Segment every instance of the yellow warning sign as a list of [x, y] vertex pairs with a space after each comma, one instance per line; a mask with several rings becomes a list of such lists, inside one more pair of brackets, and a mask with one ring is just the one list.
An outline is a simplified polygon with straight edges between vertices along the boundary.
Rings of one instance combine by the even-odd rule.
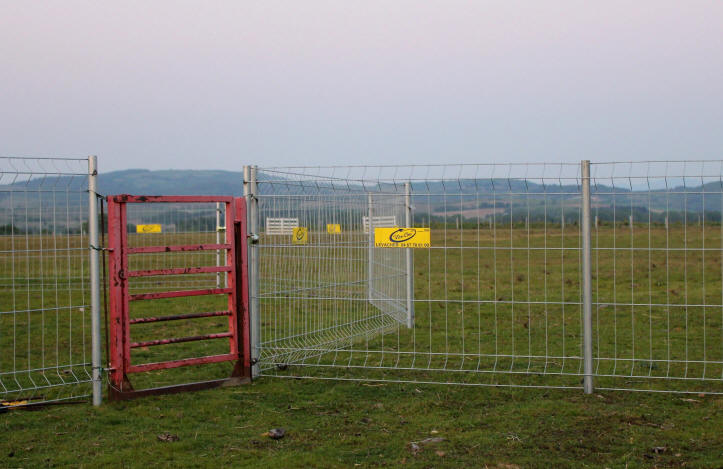
[[161, 224], [138, 224], [140, 225], [136, 225], [136, 233], [160, 233], [162, 232], [162, 228]]
[[300, 245], [304, 245], [308, 244], [308, 229], [305, 227], [297, 227], [293, 229], [292, 240], [292, 244]]
[[375, 247], [426, 248], [431, 247], [431, 234], [429, 228], [398, 228], [375, 228], [374, 233], [375, 243]]
[[341, 229], [340, 224], [327, 224], [327, 233], [332, 234], [337, 234], [341, 233]]

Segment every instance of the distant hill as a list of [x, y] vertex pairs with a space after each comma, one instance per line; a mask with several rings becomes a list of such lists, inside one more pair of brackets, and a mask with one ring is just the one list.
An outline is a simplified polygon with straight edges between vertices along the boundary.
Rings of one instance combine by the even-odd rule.
[[[0, 234], [31, 232], [52, 229], [74, 233], [78, 230], [77, 218], [72, 208], [87, 203], [87, 179], [83, 176], [52, 176], [38, 177], [0, 186]], [[216, 170], [169, 170], [153, 171], [141, 169], [132, 169], [121, 171], [100, 173], [98, 177], [98, 192], [103, 195], [120, 194], [149, 195], [202, 195], [239, 196], [243, 194], [242, 173]], [[65, 213], [64, 207], [71, 207], [71, 211]], [[210, 219], [211, 226], [215, 224], [215, 219]], [[54, 222], [48, 222], [49, 216]]]
[[[561, 217], [573, 221], [579, 218], [579, 187], [575, 184], [543, 186], [534, 182], [517, 179], [460, 179], [453, 182], [433, 181], [421, 182], [415, 181], [412, 185], [413, 201], [418, 215], [424, 214], [440, 222], [447, 218], [476, 220], [497, 214], [499, 220], [544, 220], [553, 221]], [[692, 187], [672, 187], [668, 190], [654, 189], [650, 191], [594, 184], [592, 196], [593, 212], [602, 220], [626, 220], [631, 212], [636, 220], [663, 221], [667, 212], [671, 221], [682, 221], [687, 216], [697, 220], [698, 213], [706, 212], [705, 219], [720, 222], [722, 201], [720, 181]], [[242, 173], [218, 170], [161, 170], [132, 169], [98, 174], [98, 192], [104, 195], [119, 194], [150, 195], [200, 195], [241, 196], [243, 192]], [[42, 202], [48, 204], [50, 200], [58, 207], [78, 205], [86, 200], [83, 195], [87, 182], [82, 176], [61, 176], [54, 178], [37, 177], [29, 180], [0, 186], [0, 227], [12, 224], [21, 215], [34, 219], [41, 216], [33, 210], [27, 212], [18, 210], [25, 207], [35, 208]], [[279, 195], [292, 194], [319, 195], [345, 193], [356, 193], [363, 197], [367, 190], [400, 193], [403, 186], [386, 182], [368, 186], [355, 181], [309, 179], [302, 182], [296, 179], [274, 176], [273, 183], [259, 185], [262, 195]], [[287, 210], [299, 203], [299, 209], [307, 210], [310, 204], [334, 204], [332, 197], [314, 199], [289, 199]], [[72, 187], [73, 196], [56, 198], [45, 193]], [[259, 181], [270, 180], [272, 175], [259, 172]], [[473, 199], [469, 194], [478, 194]]]
[[236, 172], [216, 170], [162, 170], [154, 171], [142, 169], [132, 169], [98, 174], [98, 188], [100, 193], [105, 194], [169, 195], [227, 195], [241, 196], [243, 191], [241, 172]]

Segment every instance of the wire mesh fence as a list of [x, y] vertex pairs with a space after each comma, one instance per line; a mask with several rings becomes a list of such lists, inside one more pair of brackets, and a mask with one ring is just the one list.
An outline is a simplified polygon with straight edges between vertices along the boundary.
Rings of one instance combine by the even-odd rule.
[[[405, 284], [406, 272], [398, 254], [385, 252], [370, 245], [375, 224], [389, 224], [388, 218], [403, 217], [404, 207], [396, 196], [375, 199], [372, 195], [363, 192], [334, 194], [323, 188], [306, 188], [296, 194], [288, 185], [281, 186], [271, 180], [259, 185], [259, 216], [261, 220], [288, 218], [290, 213], [299, 220], [299, 229], [306, 235], [299, 240], [292, 234], [268, 234], [262, 225], [259, 245], [260, 277], [258, 299], [262, 309], [260, 345], [264, 355], [262, 363], [294, 363], [323, 355], [327, 350], [335, 350], [355, 340], [364, 340], [394, 329], [405, 311], [401, 291]], [[276, 194], [269, 197], [264, 196], [267, 187]]]
[[592, 215], [595, 221], [593, 233], [594, 319], [597, 333], [594, 346], [595, 370], [600, 387], [632, 389], [723, 391], [723, 299], [721, 202], [723, 198], [722, 161], [688, 161], [679, 162], [606, 163], [592, 165]]
[[88, 159], [32, 158], [17, 158], [1, 157], [0, 162], [0, 399], [21, 405], [65, 400], [86, 396], [91, 392], [91, 335], [88, 222], [88, 198], [89, 167]]
[[[592, 358], [588, 375], [595, 377], [596, 388], [704, 392], [723, 392], [723, 313], [721, 263], [721, 162], [592, 164], [589, 217], [584, 209], [581, 164], [520, 164], [259, 168], [255, 198], [259, 223], [268, 218], [296, 218], [309, 235], [303, 243], [294, 242], [293, 235], [261, 235], [257, 246], [259, 269], [256, 297], [260, 331], [259, 369], [262, 375], [294, 377], [583, 388], [586, 354]], [[431, 229], [431, 247], [421, 249], [373, 248], [374, 221], [389, 223]], [[592, 353], [585, 353], [584, 221], [589, 221]], [[405, 210], [414, 212], [407, 224]]]
[[[723, 393], [723, 161], [592, 163], [589, 179], [579, 163], [262, 168], [248, 185], [250, 243], [249, 274], [255, 375], [304, 378], [577, 388], [593, 377], [596, 389]], [[86, 397], [91, 391], [91, 283], [89, 182], [88, 159], [0, 158], [0, 400], [33, 403]], [[183, 204], [134, 204], [127, 213], [129, 247], [187, 244], [220, 244], [225, 237], [225, 206], [213, 203]], [[130, 256], [130, 271], [224, 266], [225, 249], [186, 252], [146, 253]], [[166, 276], [142, 275], [129, 280], [131, 294], [217, 288], [227, 284], [226, 271]], [[213, 333], [225, 325], [211, 314], [174, 329], [168, 323], [136, 325], [140, 340]], [[423, 249], [376, 247], [375, 232], [386, 227], [430, 228], [431, 244]], [[225, 304], [179, 298], [139, 302], [132, 318], [155, 317], [158, 312], [224, 311]], [[185, 353], [208, 355], [219, 341], [175, 344], [164, 350], [139, 346], [135, 351], [138, 360], [170, 359]], [[192, 370], [148, 376], [146, 384], [156, 385], [195, 378]], [[227, 371], [218, 369], [200, 371], [199, 377]]]

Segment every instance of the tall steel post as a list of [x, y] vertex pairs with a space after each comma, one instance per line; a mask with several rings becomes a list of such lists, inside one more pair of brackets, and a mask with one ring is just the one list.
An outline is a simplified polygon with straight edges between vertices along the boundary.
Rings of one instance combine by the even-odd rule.
[[368, 301], [371, 302], [373, 298], [373, 284], [374, 264], [373, 266], [374, 258], [374, 235], [373, 212], [373, 201], [372, 194], [368, 192]]
[[247, 203], [248, 247], [249, 316], [250, 320], [250, 342], [252, 370], [252, 377], [258, 376], [260, 371], [258, 362], [260, 357], [260, 316], [258, 295], [259, 289], [259, 263], [258, 242], [259, 214], [258, 207], [257, 170], [257, 166], [244, 166], [244, 194]]
[[585, 394], [593, 394], [593, 342], [592, 309], [591, 240], [591, 207], [590, 184], [590, 160], [582, 160], [581, 165], [582, 187], [582, 252], [583, 322], [584, 383], [583, 384]]
[[[413, 252], [412, 248], [406, 248], [406, 289], [407, 311], [407, 327], [411, 329], [414, 327], [414, 319], [415, 315], [414, 310], [414, 280], [413, 257]], [[411, 192], [411, 183], [407, 182], [405, 185], [405, 226], [409, 228], [413, 227], [413, 212]]]
[[92, 402], [94, 406], [99, 406], [102, 402], [102, 344], [100, 302], [100, 275], [99, 262], [100, 250], [98, 228], [99, 229], [97, 187], [97, 156], [88, 156], [88, 182], [89, 206], [88, 219], [89, 253], [90, 294], [91, 318], [91, 355], [92, 377]]

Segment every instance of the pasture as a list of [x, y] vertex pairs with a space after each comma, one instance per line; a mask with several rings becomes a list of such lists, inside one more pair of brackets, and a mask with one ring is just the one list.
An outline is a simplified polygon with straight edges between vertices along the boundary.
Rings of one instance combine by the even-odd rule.
[[[290, 379], [263, 377], [247, 386], [113, 403], [94, 409], [88, 404], [51, 407], [35, 411], [15, 409], [3, 414], [2, 461], [6, 467], [64, 466], [216, 466], [437, 467], [457, 465], [499, 467], [578, 467], [582, 459], [592, 467], [658, 466], [715, 467], [723, 464], [723, 398], [698, 393], [723, 391], [721, 226], [637, 225], [602, 225], [593, 232], [593, 299], [596, 387], [692, 391], [688, 394], [600, 390], [588, 397], [579, 390], [581, 376], [580, 237], [576, 226], [564, 230], [533, 224], [462, 230], [433, 226], [433, 248], [414, 250], [415, 326], [410, 330], [369, 306], [363, 285], [364, 234], [313, 235], [303, 257], [299, 248], [261, 240], [261, 326], [269, 345], [262, 356], [263, 373]], [[82, 278], [88, 267], [81, 236], [22, 236], [25, 247], [3, 235], [0, 356], [3, 385], [50, 382], [54, 384], [90, 374], [87, 295]], [[134, 338], [142, 340], [213, 333], [228, 327], [221, 317], [138, 326]], [[161, 371], [130, 377], [137, 387], [222, 377], [230, 373], [230, 363]], [[138, 363], [211, 354], [225, 347], [224, 339], [136, 349], [132, 359]], [[224, 297], [139, 301], [131, 317], [223, 309]], [[216, 283], [215, 274], [186, 278], [140, 279], [130, 287], [137, 292]], [[189, 256], [174, 255], [144, 259], [136, 268], [215, 264], [215, 252]], [[68, 385], [6, 393], [12, 399], [68, 393]], [[35, 247], [52, 241], [72, 248], [65, 255], [39, 256]], [[289, 284], [316, 281], [314, 294], [300, 297], [286, 293]], [[329, 298], [319, 286], [333, 282], [349, 284], [344, 297]], [[569, 390], [487, 387], [494, 384], [575, 387]], [[285, 427], [288, 436], [276, 441], [261, 435], [273, 427]], [[84, 394], [90, 387], [79, 378], [72, 395]], [[184, 235], [164, 235], [168, 244], [185, 241]], [[166, 431], [179, 439], [168, 443], [156, 438]], [[6, 374], [8, 370], [37, 369], [41, 371]], [[154, 244], [148, 236], [131, 242]], [[462, 383], [457, 386], [416, 382]], [[284, 290], [274, 278], [288, 282]]]

